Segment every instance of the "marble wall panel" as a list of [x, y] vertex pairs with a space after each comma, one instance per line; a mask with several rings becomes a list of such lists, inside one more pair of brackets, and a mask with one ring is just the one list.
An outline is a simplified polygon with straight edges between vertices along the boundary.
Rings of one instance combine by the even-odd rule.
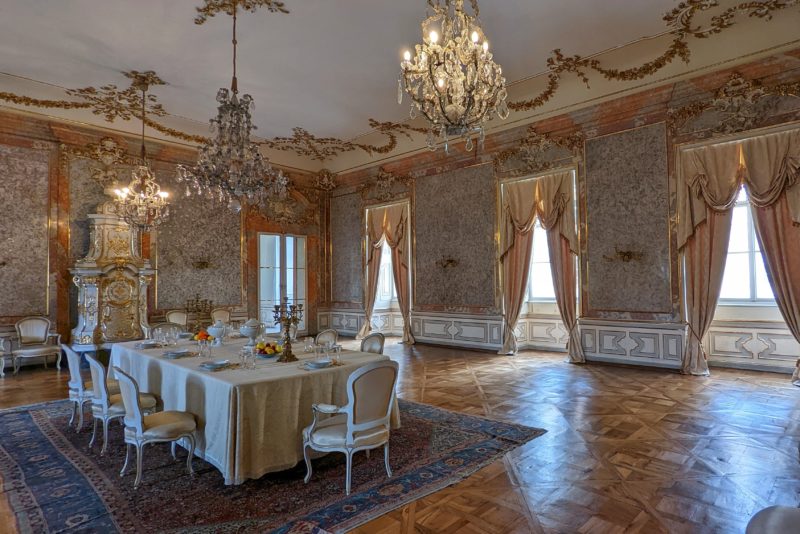
[[109, 199], [104, 193], [101, 184], [92, 177], [94, 163], [90, 159], [80, 158], [70, 158], [67, 165], [69, 181], [70, 209], [69, 215], [70, 225], [70, 246], [69, 253], [71, 264], [82, 258], [88, 253], [90, 236], [88, 215], [96, 212], [97, 207]]
[[[436, 306], [450, 309], [483, 307], [490, 308], [495, 307], [496, 211], [496, 185], [492, 165], [482, 165], [433, 176], [417, 178], [415, 182], [413, 225], [415, 229], [415, 289], [414, 306]], [[442, 259], [456, 261], [446, 267]]]
[[618, 312], [667, 314], [672, 311], [671, 286], [671, 263], [669, 229], [669, 188], [666, 133], [665, 123], [651, 125], [588, 140], [585, 148], [587, 259], [584, 275], [588, 293], [587, 316], [596, 316], [609, 311]]
[[0, 288], [0, 316], [46, 315], [48, 310], [49, 170], [50, 151], [37, 149], [0, 145], [0, 226]]
[[331, 301], [336, 302], [350, 302], [361, 303], [363, 299], [362, 234], [362, 210], [359, 196], [353, 194], [332, 197], [330, 201], [330, 228], [332, 255], [331, 275], [332, 285]]
[[[244, 305], [242, 290], [242, 264], [241, 215], [229, 209], [226, 205], [195, 196], [187, 197], [181, 193], [183, 189], [176, 183], [174, 170], [159, 170], [157, 177], [163, 188], [169, 192], [173, 201], [169, 218], [158, 230], [156, 238], [155, 264], [158, 270], [156, 289], [158, 309], [183, 308], [187, 300], [198, 295], [202, 298], [212, 300], [215, 305]], [[209, 262], [207, 268], [197, 268], [192, 264], [199, 261]]]

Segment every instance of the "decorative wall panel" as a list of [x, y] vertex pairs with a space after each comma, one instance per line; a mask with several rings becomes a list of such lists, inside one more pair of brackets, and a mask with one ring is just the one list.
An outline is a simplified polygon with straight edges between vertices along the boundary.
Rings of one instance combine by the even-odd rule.
[[362, 211], [359, 196], [352, 194], [333, 197], [330, 200], [330, 228], [332, 255], [331, 275], [332, 279], [332, 290], [331, 301], [336, 302], [351, 302], [362, 303], [363, 298], [362, 235]]
[[496, 185], [492, 165], [482, 165], [434, 176], [417, 178], [415, 182], [413, 225], [415, 229], [414, 272], [415, 291], [413, 305], [415, 309], [426, 306], [458, 308], [494, 307], [496, 303], [495, 283], [496, 277]]
[[709, 363], [720, 366], [726, 366], [761, 369], [781, 369], [791, 372], [800, 356], [800, 346], [783, 322], [764, 322], [714, 321], [704, 339], [704, 344], [709, 354]]
[[412, 313], [411, 318], [412, 333], [418, 342], [483, 349], [495, 351], [500, 349], [502, 345], [502, 316], [439, 314], [432, 314]]
[[581, 320], [579, 329], [583, 347], [588, 360], [607, 361], [674, 368], [679, 368], [685, 339], [685, 326], [680, 324], [661, 323], [625, 323], [617, 321], [603, 321]]
[[88, 215], [97, 212], [97, 206], [111, 199], [103, 193], [103, 187], [92, 177], [93, 161], [82, 158], [69, 158], [67, 165], [69, 181], [70, 207], [70, 259], [72, 264], [77, 260], [84, 257], [89, 251], [89, 222]]
[[665, 314], [672, 314], [670, 235], [669, 222], [670, 197], [668, 175], [666, 128], [664, 122], [588, 140], [585, 147], [587, 258], [583, 274], [587, 285], [587, 316], [598, 317], [607, 312]]
[[170, 192], [175, 203], [171, 206], [169, 219], [159, 227], [156, 239], [157, 305], [158, 309], [183, 308], [187, 300], [199, 294], [201, 298], [213, 301], [214, 305], [244, 305], [242, 290], [242, 263], [241, 216], [231, 210], [224, 204], [213, 203], [208, 199], [201, 199], [195, 196], [187, 197], [179, 193], [183, 190], [174, 183], [174, 172], [159, 170], [157, 176], [164, 189]]
[[566, 345], [568, 341], [568, 331], [558, 316], [544, 315], [533, 315], [520, 318], [515, 329], [515, 334], [519, 349], [529, 349], [553, 351], [566, 351]]
[[0, 316], [48, 315], [48, 307], [49, 177], [50, 150], [46, 150], [0, 145], [0, 247], [0, 304]]

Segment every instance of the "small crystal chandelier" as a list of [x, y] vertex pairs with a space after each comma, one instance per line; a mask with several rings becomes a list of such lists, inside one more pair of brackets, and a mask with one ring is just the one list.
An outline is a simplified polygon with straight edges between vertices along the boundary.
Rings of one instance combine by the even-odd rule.
[[484, 138], [484, 124], [496, 115], [502, 119], [507, 118], [509, 111], [506, 102], [507, 92], [501, 67], [495, 63], [487, 41], [479, 24], [477, 0], [470, 0], [475, 15], [464, 13], [464, 0], [428, 0], [434, 13], [422, 22], [423, 43], [416, 45], [414, 55], [406, 49], [401, 64], [401, 75], [398, 81], [398, 103], [402, 103], [403, 91], [413, 100], [410, 115], [413, 120], [418, 110], [431, 124], [426, 143], [431, 150], [435, 150], [437, 139], [443, 140], [447, 152], [449, 137], [462, 137], [466, 139], [466, 150], [472, 150], [474, 136], [482, 146]]
[[239, 97], [236, 70], [236, 42], [237, 0], [232, 1], [233, 33], [233, 74], [230, 92], [225, 88], [219, 89], [216, 98], [219, 105], [216, 117], [210, 120], [212, 138], [200, 148], [197, 162], [192, 168], [178, 165], [178, 179], [186, 185], [186, 195], [190, 197], [194, 193], [204, 197], [210, 197], [222, 202], [226, 202], [230, 208], [238, 212], [243, 204], [263, 204], [266, 200], [282, 199], [287, 196], [288, 180], [280, 170], [275, 170], [261, 154], [258, 145], [250, 141], [251, 131], [257, 128], [252, 124], [251, 112], [254, 108], [253, 98], [248, 94]]
[[117, 214], [135, 229], [148, 232], [165, 221], [169, 214], [168, 193], [161, 189], [148, 165], [146, 158], [145, 137], [146, 93], [149, 87], [146, 81], [139, 79], [135, 82], [136, 88], [142, 91], [142, 112], [141, 163], [132, 172], [132, 179], [127, 187], [115, 190]]

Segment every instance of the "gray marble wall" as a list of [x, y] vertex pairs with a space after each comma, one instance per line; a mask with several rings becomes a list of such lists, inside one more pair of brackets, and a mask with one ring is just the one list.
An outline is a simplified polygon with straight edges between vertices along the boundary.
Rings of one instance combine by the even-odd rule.
[[483, 165], [432, 176], [415, 179], [413, 226], [415, 230], [415, 247], [413, 260], [415, 264], [415, 306], [436, 306], [454, 309], [470, 307], [493, 307], [495, 303], [495, 285], [496, 249], [495, 237], [496, 219], [496, 184], [492, 165]]
[[585, 145], [587, 254], [585, 275], [588, 288], [588, 310], [590, 315], [613, 312], [670, 314], [672, 310], [669, 223], [669, 192], [666, 129], [664, 122], [588, 140]]
[[331, 301], [345, 303], [361, 303], [363, 299], [362, 224], [362, 210], [360, 197], [356, 194], [346, 194], [332, 197], [330, 201], [330, 228], [332, 255], [331, 275], [332, 287]]
[[49, 150], [33, 149], [0, 145], [0, 288], [0, 316], [46, 315], [48, 306], [48, 236], [49, 190]]
[[[182, 308], [187, 300], [199, 294], [201, 298], [212, 300], [215, 305], [244, 305], [242, 290], [241, 216], [222, 204], [194, 196], [186, 197], [183, 193], [183, 188], [176, 183], [174, 170], [159, 170], [158, 179], [164, 189], [170, 192], [173, 202], [169, 219], [159, 228], [156, 238], [155, 265], [157, 269], [157, 307], [161, 309]], [[198, 261], [208, 261], [208, 268], [197, 268], [192, 264]]]

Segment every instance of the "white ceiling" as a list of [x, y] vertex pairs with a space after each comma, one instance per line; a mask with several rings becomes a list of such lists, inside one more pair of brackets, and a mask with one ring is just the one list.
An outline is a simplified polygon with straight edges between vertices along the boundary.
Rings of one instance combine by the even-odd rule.
[[[420, 22], [425, 14], [425, 0], [286, 0], [289, 15], [260, 12], [241, 16], [239, 28], [239, 90], [252, 94], [257, 104], [254, 119], [259, 137], [290, 136], [292, 127], [301, 126], [318, 135], [350, 138], [368, 130], [367, 119], [400, 120], [407, 116], [408, 105], [396, 105], [396, 84], [401, 50], [420, 41]], [[199, 27], [192, 22], [199, 0], [4, 0], [0, 5], [0, 72], [70, 88], [116, 83], [121, 88], [129, 83], [119, 71], [154, 70], [170, 85], [153, 90], [169, 113], [206, 123], [215, 110], [216, 88], [230, 85], [230, 17], [218, 15]], [[677, 0], [482, 0], [481, 21], [509, 82], [542, 72], [551, 49], [560, 47], [565, 54], [589, 55], [665, 30], [661, 16], [677, 4]], [[89, 118], [98, 125], [105, 125], [101, 117]], [[8, 77], [0, 77], [0, 91], [3, 86]]]

